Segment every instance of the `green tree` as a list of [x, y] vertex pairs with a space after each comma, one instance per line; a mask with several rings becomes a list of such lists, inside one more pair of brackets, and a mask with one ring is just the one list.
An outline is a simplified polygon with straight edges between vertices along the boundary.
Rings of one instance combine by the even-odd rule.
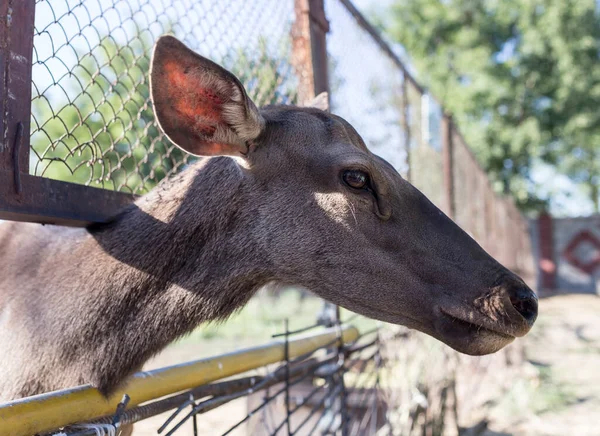
[[513, 195], [523, 210], [539, 209], [546, 201], [538, 197], [531, 179], [531, 171], [535, 163], [541, 161], [551, 164], [588, 190], [591, 200], [599, 212], [600, 164], [598, 138], [600, 131], [600, 72], [600, 22], [593, 0], [396, 0], [380, 22], [392, 38], [405, 46], [412, 58], [421, 78], [454, 117], [484, 167], [497, 182], [498, 189]]

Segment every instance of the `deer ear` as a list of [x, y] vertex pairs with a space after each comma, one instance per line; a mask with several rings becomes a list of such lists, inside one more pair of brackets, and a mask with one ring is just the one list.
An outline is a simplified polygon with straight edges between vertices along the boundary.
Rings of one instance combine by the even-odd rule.
[[170, 36], [162, 36], [157, 40], [152, 57], [150, 75], [150, 91], [156, 118], [161, 129], [171, 141], [187, 152], [199, 156], [230, 155], [238, 156], [246, 153], [249, 147], [248, 142], [257, 138], [266, 124], [257, 108], [247, 95], [243, 86], [234, 75], [215, 63], [195, 53], [174, 37]]
[[304, 105], [304, 107], [310, 107], [319, 109], [328, 112], [330, 108], [329, 107], [329, 99], [328, 94], [327, 92], [323, 92], [318, 95], [310, 102]]

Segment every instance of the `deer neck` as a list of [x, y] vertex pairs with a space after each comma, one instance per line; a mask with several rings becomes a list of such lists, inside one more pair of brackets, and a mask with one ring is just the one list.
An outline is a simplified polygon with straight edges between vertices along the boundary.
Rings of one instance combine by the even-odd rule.
[[[257, 289], [271, 280], [264, 253], [254, 235], [247, 186], [243, 172], [231, 159], [215, 158], [193, 166], [173, 180], [161, 185], [126, 210], [111, 223], [90, 228], [89, 232], [103, 253], [107, 254], [115, 266], [112, 273], [93, 281], [100, 284], [100, 309], [96, 304], [94, 311], [102, 314], [102, 319], [94, 321], [96, 328], [88, 329], [90, 337], [81, 337], [83, 343], [91, 340], [98, 355], [87, 381], [107, 394], [125, 377], [136, 370], [150, 357], [178, 337], [189, 332], [201, 322], [225, 318], [248, 301]], [[133, 356], [118, 356], [121, 349], [136, 350]]]

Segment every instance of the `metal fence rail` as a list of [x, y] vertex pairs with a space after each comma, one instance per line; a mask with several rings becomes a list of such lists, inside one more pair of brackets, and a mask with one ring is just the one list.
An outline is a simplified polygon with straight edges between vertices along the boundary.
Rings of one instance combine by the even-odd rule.
[[4, 435], [25, 435], [50, 431], [68, 424], [91, 420], [107, 415], [113, 416], [125, 393], [129, 396], [131, 406], [238, 374], [270, 364], [301, 357], [305, 358], [321, 348], [335, 346], [340, 342], [350, 342], [356, 340], [358, 333], [356, 329], [351, 327], [329, 328], [322, 332], [288, 340], [279, 340], [267, 345], [166, 368], [134, 376], [122, 390], [114, 394], [108, 401], [95, 389], [87, 386], [35, 396], [0, 405], [0, 419]]

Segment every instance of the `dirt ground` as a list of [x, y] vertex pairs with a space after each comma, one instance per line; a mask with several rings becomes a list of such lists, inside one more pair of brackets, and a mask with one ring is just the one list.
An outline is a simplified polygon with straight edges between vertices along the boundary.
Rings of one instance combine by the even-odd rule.
[[[539, 319], [531, 333], [524, 339], [529, 363], [525, 369], [523, 379], [515, 380], [513, 389], [501, 398], [492, 412], [486, 436], [571, 436], [600, 436], [600, 297], [587, 295], [562, 295], [541, 300]], [[168, 365], [226, 351], [251, 344], [209, 340], [198, 343], [180, 343], [170, 348], [147, 365], [147, 369]], [[246, 401], [241, 399], [198, 417], [199, 435], [220, 435], [246, 414]], [[136, 424], [134, 436], [157, 435], [156, 430], [169, 415], [165, 414]], [[191, 423], [185, 425], [178, 434], [192, 435]], [[243, 426], [234, 435], [245, 434]]]
[[487, 436], [499, 435], [532, 436], [600, 436], [600, 298], [592, 295], [562, 295], [541, 300], [539, 319], [531, 333], [525, 338], [527, 358], [532, 365], [531, 372], [536, 375], [528, 388], [517, 382], [513, 393], [495, 412]]

